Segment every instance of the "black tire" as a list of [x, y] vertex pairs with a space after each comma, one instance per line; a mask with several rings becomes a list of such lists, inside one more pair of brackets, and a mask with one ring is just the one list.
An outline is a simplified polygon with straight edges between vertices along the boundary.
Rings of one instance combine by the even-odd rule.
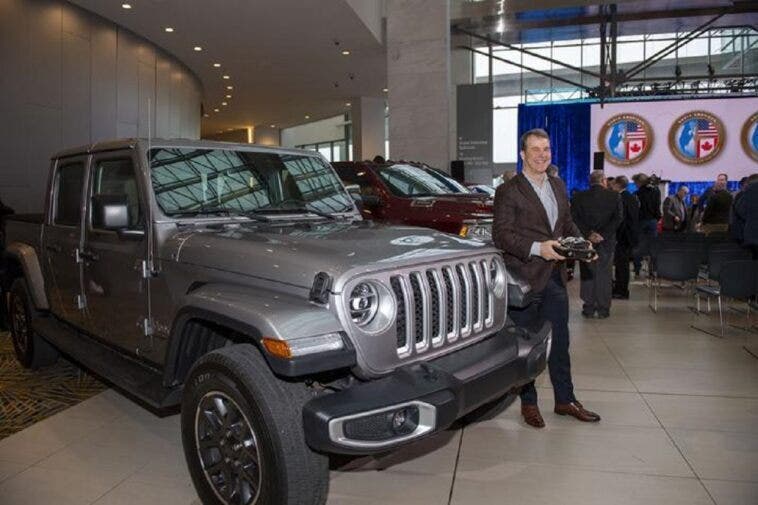
[[506, 393], [506, 394], [481, 406], [465, 415], [462, 419], [464, 424], [470, 424], [478, 422], [483, 422], [494, 418], [504, 411], [515, 401], [517, 394], [513, 393]]
[[40, 314], [32, 305], [26, 282], [24, 278], [18, 278], [12, 283], [8, 298], [8, 322], [15, 353], [18, 361], [24, 368], [35, 369], [53, 364], [58, 360], [59, 354], [57, 350], [40, 336], [35, 333], [32, 328], [32, 320]]
[[[203, 504], [322, 505], [326, 500], [329, 481], [328, 458], [311, 450], [306, 444], [302, 419], [302, 407], [313, 394], [302, 384], [285, 382], [274, 376], [258, 350], [248, 343], [226, 347], [207, 354], [194, 365], [187, 379], [183, 396], [181, 417], [183, 445], [189, 471], [199, 496]], [[236, 500], [228, 498], [223, 482], [241, 482]], [[253, 486], [257, 477], [258, 487]]]

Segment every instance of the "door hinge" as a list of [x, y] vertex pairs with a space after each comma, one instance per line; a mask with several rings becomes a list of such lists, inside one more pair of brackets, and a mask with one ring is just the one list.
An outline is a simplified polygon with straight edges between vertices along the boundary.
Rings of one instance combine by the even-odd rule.
[[76, 297], [75, 301], [76, 305], [79, 310], [86, 308], [86, 299], [85, 295], [79, 294], [80, 295], [76, 295]]
[[153, 335], [154, 330], [153, 327], [151, 320], [147, 318], [145, 318], [142, 323], [144, 336], [148, 337]]
[[152, 263], [147, 261], [148, 260], [143, 260], [141, 265], [142, 275], [142, 279], [146, 279], [158, 276], [158, 272], [154, 270]]

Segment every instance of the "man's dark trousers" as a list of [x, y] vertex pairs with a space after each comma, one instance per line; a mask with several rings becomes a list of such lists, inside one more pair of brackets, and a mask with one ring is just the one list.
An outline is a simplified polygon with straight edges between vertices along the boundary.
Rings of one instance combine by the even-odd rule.
[[[547, 320], [552, 324], [552, 345], [548, 363], [549, 372], [554, 391], [556, 404], [564, 404], [576, 401], [573, 389], [569, 351], [568, 308], [568, 297], [565, 285], [562, 280], [559, 269], [555, 268], [546, 286], [541, 292], [536, 294], [533, 303], [523, 310], [517, 310], [509, 309], [509, 316], [518, 326], [537, 327], [542, 321]], [[522, 405], [536, 405], [538, 400], [534, 380], [523, 387], [520, 395]]]
[[613, 289], [613, 293], [625, 297], [629, 297], [629, 289], [630, 273], [629, 264], [632, 254], [631, 247], [617, 243], [614, 255], [615, 271], [615, 277]]
[[590, 315], [596, 310], [601, 314], [609, 314], [612, 296], [612, 274], [615, 240], [605, 240], [595, 245], [598, 256], [594, 262], [581, 262], [581, 276], [580, 295], [583, 302], [583, 313]]
[[634, 259], [634, 266], [635, 274], [639, 275], [641, 267], [642, 257], [651, 255], [652, 245], [657, 236], [657, 219], [649, 219], [647, 220], [640, 220], [639, 224], [640, 226], [640, 241]]

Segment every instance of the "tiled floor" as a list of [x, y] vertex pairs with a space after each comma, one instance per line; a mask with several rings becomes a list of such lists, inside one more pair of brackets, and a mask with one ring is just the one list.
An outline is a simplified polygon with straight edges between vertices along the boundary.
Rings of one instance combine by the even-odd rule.
[[[582, 320], [576, 298], [572, 310], [572, 358], [579, 399], [604, 417], [600, 424], [590, 425], [552, 415], [549, 381], [541, 376], [541, 403], [548, 427], [535, 431], [521, 423], [517, 403], [494, 420], [446, 432], [386, 458], [356, 460], [332, 472], [329, 505], [417, 505], [538, 504], [753, 505], [758, 504], [758, 360], [744, 350], [743, 345], [756, 346], [758, 338], [733, 328], [724, 340], [689, 328], [696, 317], [685, 308], [689, 301], [679, 289], [666, 292], [658, 315], [648, 311], [644, 289], [636, 286], [632, 301], [615, 303], [610, 320]], [[199, 504], [185, 467], [176, 416], [159, 419], [111, 389], [0, 442], [0, 501], [1, 505], [42, 504]], [[700, 316], [697, 323], [714, 328], [714, 319]]]

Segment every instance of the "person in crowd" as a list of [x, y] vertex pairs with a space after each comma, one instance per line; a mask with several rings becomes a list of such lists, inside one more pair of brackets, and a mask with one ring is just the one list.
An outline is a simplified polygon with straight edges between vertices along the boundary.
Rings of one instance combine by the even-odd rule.
[[651, 244], [657, 236], [657, 225], [658, 221], [661, 217], [661, 197], [659, 189], [651, 182], [651, 178], [645, 174], [640, 173], [633, 176], [633, 180], [637, 188], [637, 197], [640, 204], [639, 217], [639, 246], [634, 257], [634, 269], [636, 277], [640, 275], [641, 263], [642, 257], [650, 254]]
[[729, 216], [733, 198], [732, 194], [727, 189], [727, 179], [725, 174], [721, 174], [717, 179], [716, 184], [706, 192], [707, 197], [704, 195], [700, 202], [702, 207], [702, 200], [706, 200], [702, 216], [702, 231], [707, 234], [715, 232], [726, 232], [728, 228]]
[[702, 213], [701, 209], [699, 205], [700, 200], [700, 196], [696, 194], [692, 194], [690, 197], [690, 205], [687, 210], [687, 232], [696, 232], [700, 231], [700, 222], [702, 217]]
[[585, 238], [591, 241], [598, 254], [597, 260], [592, 262], [583, 262], [580, 266], [580, 276], [581, 280], [580, 295], [583, 302], [582, 316], [590, 318], [596, 316], [602, 319], [609, 317], [612, 295], [612, 278], [613, 258], [616, 242], [616, 231], [622, 221], [623, 211], [621, 199], [618, 193], [607, 188], [607, 181], [602, 170], [594, 170], [590, 175], [590, 188], [577, 194], [572, 203], [571, 211], [573, 219]]
[[707, 189], [699, 200], [699, 206], [702, 212], [708, 204], [708, 200], [717, 192], [727, 188], [728, 182], [728, 175], [725, 173], [721, 173], [717, 175], [717, 176], [713, 186]]
[[[520, 155], [523, 162], [523, 172], [499, 187], [495, 193], [493, 235], [495, 245], [502, 250], [505, 263], [512, 272], [529, 283], [535, 296], [533, 303], [523, 310], [512, 310], [508, 313], [516, 323], [527, 327], [546, 319], [552, 326], [552, 348], [548, 362], [550, 378], [553, 386], [555, 403], [554, 412], [560, 415], [569, 415], [585, 422], [598, 422], [601, 416], [584, 408], [574, 395], [569, 352], [569, 343], [567, 278], [564, 259], [554, 248], [559, 245], [558, 237], [578, 236], [580, 232], [572, 220], [565, 185], [560, 179], [547, 176], [546, 172], [551, 160], [550, 138], [542, 128], [524, 132], [520, 140]], [[538, 428], [544, 427], [545, 423], [537, 404], [537, 391], [533, 381], [521, 389], [521, 412], [526, 424]]]
[[555, 177], [560, 178], [559, 172], [559, 168], [555, 165], [551, 163], [548, 167], [547, 172], [548, 177]]
[[386, 162], [384, 157], [380, 155], [376, 155], [373, 159], [373, 163], [382, 164]]
[[734, 199], [732, 220], [730, 224], [730, 230], [733, 237], [739, 242], [752, 250], [754, 259], [758, 259], [758, 174], [751, 174], [747, 179], [744, 187]]
[[616, 232], [616, 247], [614, 257], [614, 281], [612, 297], [616, 299], [629, 299], [629, 266], [633, 249], [637, 246], [639, 239], [639, 229], [638, 224], [640, 204], [636, 196], [628, 191], [629, 179], [625, 176], [619, 176], [614, 179], [613, 189], [619, 193], [623, 209], [622, 220]]
[[663, 206], [663, 230], [669, 232], [681, 232], [686, 230], [687, 218], [687, 209], [685, 201], [686, 197], [689, 192], [689, 188], [683, 185], [679, 187], [676, 193], [667, 197], [664, 201]]

